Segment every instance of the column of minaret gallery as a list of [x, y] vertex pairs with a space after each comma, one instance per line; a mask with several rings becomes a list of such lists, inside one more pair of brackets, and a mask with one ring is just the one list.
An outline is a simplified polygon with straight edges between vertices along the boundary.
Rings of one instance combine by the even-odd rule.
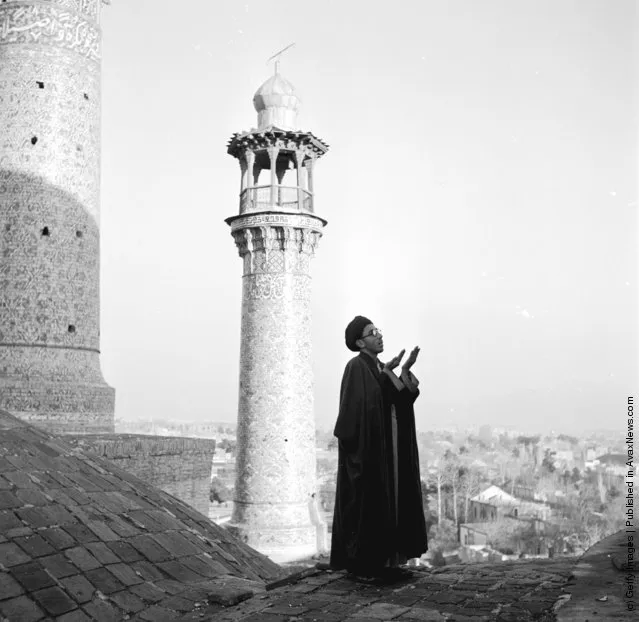
[[310, 263], [326, 222], [314, 214], [314, 198], [311, 191], [310, 172], [314, 162], [328, 150], [328, 146], [312, 134], [296, 129], [296, 117], [299, 101], [291, 84], [277, 72], [256, 91], [253, 102], [258, 114], [258, 129], [232, 135], [227, 152], [239, 160], [242, 173], [240, 214], [226, 219], [243, 262], [238, 421], [238, 448], [234, 508], [229, 529], [248, 544], [277, 561], [287, 561], [317, 552], [317, 523], [311, 510], [316, 479], [311, 328], [311, 288]]

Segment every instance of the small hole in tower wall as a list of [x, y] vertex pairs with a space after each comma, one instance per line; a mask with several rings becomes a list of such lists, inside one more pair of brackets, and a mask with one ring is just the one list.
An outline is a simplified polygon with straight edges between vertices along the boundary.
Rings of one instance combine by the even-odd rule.
[[50, 234], [49, 228], [46, 225], [41, 231], [41, 235], [44, 236], [49, 236]]
[[31, 139], [31, 144], [34, 145], [38, 142], [38, 140], [37, 136], [33, 136]]
[[11, 229], [11, 224], [6, 224], [5, 226], [5, 230], [8, 231], [12, 230]]
[[84, 99], [88, 101], [89, 99], [89, 95], [87, 93], [83, 93], [83, 95]]
[[75, 333], [76, 331], [75, 325], [70, 324], [68, 327], [68, 332], [71, 333]]
[[79, 230], [77, 230], [76, 233], [76, 237], [78, 238], [82, 238], [83, 236], [83, 232]]
[[44, 89], [45, 86], [43, 81], [36, 81], [38, 88], [43, 89]]

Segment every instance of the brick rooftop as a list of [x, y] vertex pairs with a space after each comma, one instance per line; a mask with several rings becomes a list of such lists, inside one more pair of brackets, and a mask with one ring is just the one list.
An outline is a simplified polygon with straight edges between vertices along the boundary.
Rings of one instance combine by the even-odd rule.
[[200, 619], [222, 622], [378, 622], [385, 620], [408, 622], [525, 622], [536, 620], [543, 622], [599, 622], [636, 620], [636, 613], [627, 610], [624, 594], [628, 575], [617, 570], [610, 560], [614, 557], [618, 566], [624, 560], [626, 533], [619, 532], [596, 544], [580, 558], [533, 559], [491, 564], [487, 563], [459, 564], [431, 570], [414, 569], [411, 577], [390, 585], [368, 585], [355, 582], [344, 573], [310, 569], [276, 587], [233, 606], [224, 608]]

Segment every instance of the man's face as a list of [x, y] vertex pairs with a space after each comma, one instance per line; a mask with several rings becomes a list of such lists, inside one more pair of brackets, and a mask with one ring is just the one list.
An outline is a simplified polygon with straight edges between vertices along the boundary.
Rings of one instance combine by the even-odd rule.
[[362, 337], [356, 342], [359, 347], [375, 354], [378, 354], [384, 351], [383, 338], [380, 330], [376, 328], [374, 324], [367, 325], [362, 332]]

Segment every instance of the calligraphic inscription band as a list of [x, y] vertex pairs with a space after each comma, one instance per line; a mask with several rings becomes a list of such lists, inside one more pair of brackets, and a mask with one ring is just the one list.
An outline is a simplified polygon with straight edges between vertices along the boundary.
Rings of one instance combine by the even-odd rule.
[[86, 58], [97, 62], [100, 58], [100, 31], [98, 25], [85, 14], [69, 10], [65, 7], [53, 3], [31, 2], [23, 2], [19, 4], [7, 3], [0, 18], [0, 45], [12, 44], [21, 44], [44, 48], [68, 50]]
[[251, 227], [270, 226], [293, 227], [299, 229], [310, 229], [321, 232], [326, 223], [324, 219], [316, 216], [296, 214], [264, 212], [231, 217], [225, 220], [231, 227], [232, 232], [237, 230]]

